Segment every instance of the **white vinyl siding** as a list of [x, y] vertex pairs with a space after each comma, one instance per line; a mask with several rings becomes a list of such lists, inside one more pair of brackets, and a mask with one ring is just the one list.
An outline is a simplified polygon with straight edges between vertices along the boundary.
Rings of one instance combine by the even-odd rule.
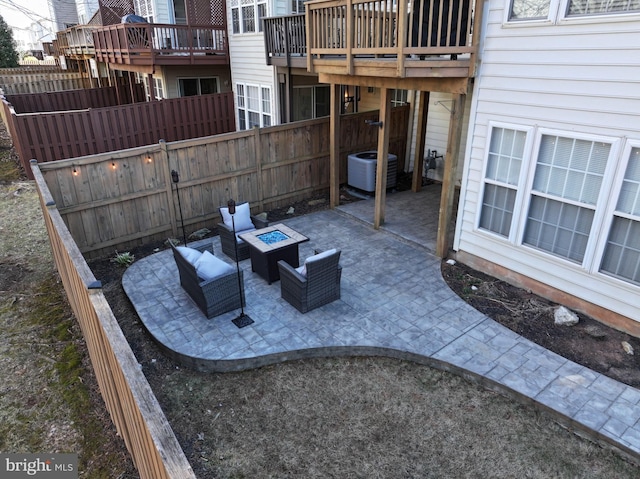
[[[639, 216], [619, 209], [618, 204], [624, 178], [632, 146], [640, 149], [640, 134], [637, 127], [640, 96], [638, 85], [638, 66], [640, 14], [633, 13], [566, 17], [568, 0], [550, 0], [549, 19], [509, 22], [510, 1], [485, 3], [482, 27], [482, 65], [475, 79], [470, 108], [470, 125], [466, 147], [453, 247], [461, 256], [480, 258], [513, 275], [529, 278], [549, 291], [554, 290], [640, 322], [640, 285], [631, 269], [637, 249], [631, 233], [636, 231]], [[542, 134], [611, 144], [611, 150], [595, 207], [559, 196], [532, 192]], [[518, 184], [510, 233], [506, 237], [479, 227], [485, 193], [488, 150], [494, 124], [529, 131], [522, 167], [522, 178]], [[592, 212], [591, 227], [582, 262], [524, 243], [527, 221], [534, 197], [546, 199], [577, 207], [581, 213]], [[431, 96], [430, 111], [439, 109]], [[567, 231], [580, 231], [579, 225], [574, 223]]]

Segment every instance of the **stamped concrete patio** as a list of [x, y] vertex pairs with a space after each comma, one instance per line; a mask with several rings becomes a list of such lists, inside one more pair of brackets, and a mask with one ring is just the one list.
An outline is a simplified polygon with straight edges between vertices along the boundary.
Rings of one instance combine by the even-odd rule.
[[[469, 306], [447, 287], [440, 274], [440, 259], [432, 254], [435, 244], [440, 187], [432, 184], [420, 193], [391, 193], [387, 195], [385, 223], [380, 230], [372, 229], [374, 200], [366, 200], [283, 221], [290, 227], [308, 236], [310, 241], [299, 246], [301, 262], [316, 249], [338, 248], [342, 251], [341, 262], [343, 267], [341, 299], [303, 315], [281, 298], [279, 281], [270, 285], [251, 271], [250, 260], [242, 261], [246, 299], [245, 311], [256, 322], [239, 330], [232, 322], [241, 311], [231, 312], [208, 320], [180, 287], [177, 269], [170, 250], [165, 250], [135, 262], [124, 274], [123, 286], [144, 325], [166, 353], [182, 364], [201, 371], [234, 371], [300, 358], [357, 355], [381, 355], [410, 360], [458, 373], [555, 415], [559, 421], [604, 444], [615, 447], [635, 462], [640, 462], [640, 391], [576, 364], [523, 338]], [[212, 242], [216, 256], [234, 265], [231, 259], [222, 254], [216, 237], [197, 243]]]

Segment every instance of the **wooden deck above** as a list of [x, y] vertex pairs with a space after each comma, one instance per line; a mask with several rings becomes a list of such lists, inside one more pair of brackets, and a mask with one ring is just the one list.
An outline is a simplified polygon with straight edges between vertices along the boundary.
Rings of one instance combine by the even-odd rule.
[[468, 79], [475, 75], [479, 29], [472, 27], [480, 24], [483, 0], [314, 0], [306, 3], [306, 14], [266, 18], [264, 24], [267, 65], [302, 67], [305, 59], [307, 71], [320, 74], [358, 77]]
[[93, 38], [93, 32], [96, 27], [85, 25], [72, 27], [66, 30], [67, 42], [67, 56], [78, 59], [93, 58], [95, 53]]
[[206, 25], [200, 26], [165, 24], [129, 24], [125, 23], [96, 28], [93, 34], [96, 60], [114, 65], [126, 65], [142, 67], [150, 67], [156, 65], [229, 65], [227, 34], [225, 27]]

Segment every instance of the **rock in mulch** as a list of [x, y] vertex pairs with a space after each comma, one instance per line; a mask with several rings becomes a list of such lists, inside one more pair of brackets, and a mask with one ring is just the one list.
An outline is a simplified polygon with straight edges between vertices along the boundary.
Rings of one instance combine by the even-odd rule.
[[592, 325], [585, 327], [585, 332], [591, 337], [598, 340], [602, 340], [606, 339], [607, 335], [605, 331], [601, 328], [597, 326], [593, 325]]
[[626, 353], [630, 355], [634, 355], [634, 350], [632, 346], [626, 341], [622, 341], [621, 346], [622, 344], [623, 349]]
[[555, 311], [554, 316], [554, 321], [556, 325], [572, 326], [578, 323], [579, 319], [577, 315], [573, 312], [563, 306], [559, 306]]

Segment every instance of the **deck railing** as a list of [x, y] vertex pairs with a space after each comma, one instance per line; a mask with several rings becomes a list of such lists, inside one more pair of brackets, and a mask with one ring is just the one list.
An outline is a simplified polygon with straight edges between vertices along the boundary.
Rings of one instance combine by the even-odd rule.
[[65, 32], [67, 42], [65, 54], [66, 53], [73, 55], [94, 55], [94, 47], [93, 32], [96, 27], [87, 25], [80, 25], [67, 29]]
[[202, 26], [163, 24], [130, 24], [124, 23], [97, 28], [93, 34], [96, 56], [98, 60], [112, 63], [130, 63], [153, 64], [155, 59], [165, 56], [177, 56], [184, 60], [193, 62], [194, 57], [201, 57], [205, 55], [223, 55], [228, 58], [228, 52], [227, 33], [225, 27], [206, 25]]
[[306, 3], [306, 17], [308, 52], [308, 69], [312, 72], [314, 59], [333, 58], [337, 55], [346, 57], [347, 63], [351, 64], [354, 58], [380, 58], [392, 56], [400, 60], [404, 58], [418, 58], [435, 55], [448, 55], [454, 60], [461, 55], [468, 57], [475, 53], [477, 40], [472, 29], [472, 14], [482, 8], [482, 0], [316, 0]]
[[295, 15], [265, 18], [264, 21], [264, 34], [267, 57], [267, 64], [272, 64], [272, 58], [284, 58], [288, 67], [292, 57], [304, 57], [307, 52], [305, 14], [297, 14]]

